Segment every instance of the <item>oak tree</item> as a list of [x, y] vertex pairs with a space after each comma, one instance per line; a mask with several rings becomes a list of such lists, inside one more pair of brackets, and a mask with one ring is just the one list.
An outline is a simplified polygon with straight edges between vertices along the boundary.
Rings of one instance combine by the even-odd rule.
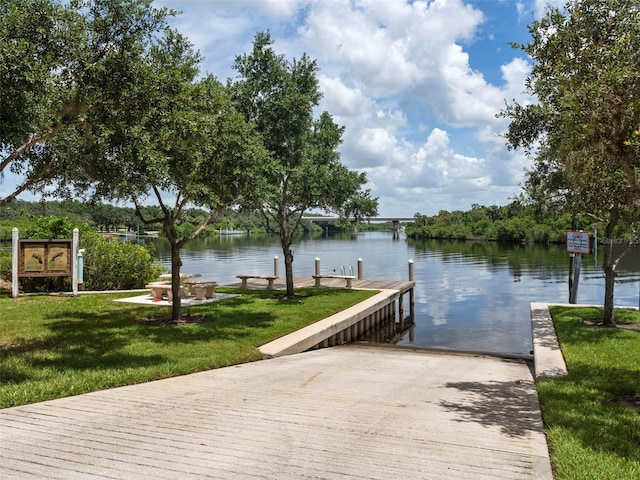
[[0, 175], [11, 172], [19, 179], [18, 184], [0, 200], [0, 206], [8, 203], [26, 190], [44, 192], [46, 187], [60, 195], [68, 188], [68, 169], [81, 170], [83, 166], [69, 152], [70, 142], [77, 142], [77, 135], [65, 136], [72, 127], [80, 127], [87, 137], [96, 127], [118, 116], [143, 116], [149, 106], [139, 97], [138, 80], [146, 67], [146, 56], [150, 46], [165, 32], [168, 10], [154, 8], [151, 0], [8, 0], [0, 3]]
[[[264, 177], [261, 172], [269, 165], [268, 157], [253, 128], [236, 109], [226, 87], [211, 76], [200, 77], [201, 57], [186, 38], [167, 26], [166, 17], [174, 12], [153, 7], [152, 0], [11, 0], [0, 4], [0, 101], [2, 156], [0, 173], [7, 169], [21, 175], [25, 181], [0, 202], [6, 204], [26, 189], [48, 188], [54, 196], [78, 196], [99, 200], [125, 200], [133, 203], [144, 222], [161, 224], [172, 251], [173, 320], [180, 318], [180, 248], [203, 232], [215, 212], [237, 202], [248, 189], [256, 195]], [[191, 206], [206, 207], [209, 213], [194, 232], [181, 236], [177, 228], [185, 209]], [[151, 218], [144, 216], [149, 202], [155, 203], [161, 213]]]
[[516, 102], [508, 106], [501, 114], [512, 119], [506, 135], [510, 148], [524, 147], [536, 164], [529, 174], [527, 187], [539, 197], [561, 198], [570, 212], [588, 214], [604, 225], [605, 248], [603, 269], [605, 274], [604, 325], [615, 326], [613, 307], [615, 271], [619, 259], [613, 255], [614, 236], [621, 230], [640, 233], [640, 148], [637, 140], [640, 127], [640, 4], [635, 0], [576, 0], [568, 2], [564, 9], [550, 8], [542, 19], [529, 25], [532, 41], [525, 45], [515, 45], [529, 55], [534, 63], [526, 84], [527, 91], [536, 99], [536, 103], [521, 105]]
[[234, 67], [238, 75], [229, 82], [239, 106], [247, 121], [255, 123], [263, 144], [273, 160], [273, 165], [266, 174], [267, 189], [244, 204], [258, 209], [266, 220], [268, 228], [278, 234], [284, 257], [286, 276], [286, 293], [289, 298], [294, 296], [292, 243], [306, 211], [313, 210], [340, 213], [350, 200], [366, 200], [367, 216], [375, 215], [378, 201], [360, 193], [367, 177], [364, 173], [351, 170], [341, 163], [338, 148], [342, 141], [343, 127], [338, 126], [327, 111], [315, 117], [314, 110], [321, 98], [317, 77], [318, 68], [316, 62], [305, 55], [290, 61], [275, 52], [271, 46], [273, 42], [268, 32], [260, 32], [255, 36], [251, 53], [237, 56]]
[[[181, 317], [180, 276], [181, 265], [180, 251], [187, 243], [202, 234], [216, 213], [242, 201], [245, 195], [260, 193], [269, 159], [254, 128], [237, 109], [226, 86], [210, 75], [198, 79], [201, 58], [187, 39], [176, 32], [170, 31], [148, 51], [148, 63], [144, 77], [139, 78], [140, 94], [151, 107], [143, 116], [119, 117], [96, 128], [90, 141], [82, 143], [76, 154], [86, 166], [72, 178], [77, 184], [84, 183], [94, 198], [131, 201], [144, 224], [161, 224], [164, 235], [171, 247], [172, 319], [177, 321]], [[194, 231], [185, 232], [178, 228], [186, 209], [193, 206], [205, 208], [208, 212]], [[158, 215], [151, 217], [146, 214], [149, 204], [157, 206]]]

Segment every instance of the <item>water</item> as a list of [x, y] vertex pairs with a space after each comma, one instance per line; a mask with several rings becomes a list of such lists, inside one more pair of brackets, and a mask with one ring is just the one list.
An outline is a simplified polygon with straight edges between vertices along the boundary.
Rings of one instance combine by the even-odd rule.
[[[415, 294], [415, 326], [410, 339], [407, 333], [397, 345], [478, 352], [523, 355], [528, 355], [532, 349], [529, 304], [534, 301], [568, 303], [568, 256], [563, 246], [512, 245], [478, 242], [462, 242], [414, 241], [403, 238], [393, 239], [391, 233], [365, 232], [356, 236], [346, 235], [324, 236], [302, 239], [294, 244], [294, 277], [309, 277], [314, 273], [315, 257], [320, 258], [322, 273], [357, 270], [357, 258], [363, 258], [365, 278], [387, 280], [408, 280], [408, 260], [414, 260]], [[244, 236], [223, 236], [196, 239], [182, 250], [183, 272], [200, 272], [204, 278], [223, 284], [236, 282], [238, 274], [272, 274], [274, 257], [279, 255], [280, 275], [285, 276], [281, 250], [276, 238], [252, 238]], [[638, 306], [640, 275], [640, 248], [636, 246], [621, 262], [615, 290], [615, 305]], [[593, 255], [584, 257], [579, 285], [578, 303], [602, 304], [604, 292], [601, 249], [596, 266]], [[170, 254], [166, 243], [157, 240], [158, 258], [169, 267]]]

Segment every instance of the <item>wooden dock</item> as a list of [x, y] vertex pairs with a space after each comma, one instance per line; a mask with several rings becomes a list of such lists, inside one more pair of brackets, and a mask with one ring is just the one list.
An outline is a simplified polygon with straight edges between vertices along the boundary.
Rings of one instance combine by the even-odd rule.
[[[395, 281], [368, 279], [359, 280], [355, 278], [352, 283], [352, 288], [357, 289], [362, 289], [381, 290], [388, 289], [397, 290], [401, 293], [406, 293], [415, 287], [415, 282], [411, 281]], [[305, 288], [314, 286], [315, 280], [311, 277], [295, 277], [294, 282], [294, 288]], [[322, 286], [332, 288], [345, 288], [345, 282], [343, 279], [335, 278], [324, 278], [322, 281]], [[247, 279], [247, 288], [254, 289], [262, 289], [266, 288], [267, 282], [261, 279]], [[281, 290], [286, 289], [286, 282], [285, 277], [279, 277], [274, 282], [274, 289]], [[225, 286], [237, 288], [241, 288], [241, 282], [236, 282]]]

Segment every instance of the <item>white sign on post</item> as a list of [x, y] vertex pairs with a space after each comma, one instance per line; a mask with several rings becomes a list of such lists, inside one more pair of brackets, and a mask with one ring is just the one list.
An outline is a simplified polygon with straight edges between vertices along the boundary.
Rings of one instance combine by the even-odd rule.
[[590, 251], [589, 244], [590, 241], [589, 232], [570, 230], [566, 232], [567, 237], [566, 240], [566, 248], [568, 253], [579, 254], [589, 254]]

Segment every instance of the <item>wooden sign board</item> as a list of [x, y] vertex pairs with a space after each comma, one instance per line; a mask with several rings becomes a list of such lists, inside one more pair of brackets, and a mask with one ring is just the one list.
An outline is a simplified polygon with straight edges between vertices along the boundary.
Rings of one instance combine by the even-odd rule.
[[565, 233], [567, 234], [566, 243], [566, 248], [568, 253], [581, 254], [590, 254], [590, 239], [589, 232], [579, 231], [573, 230], [569, 230]]
[[72, 239], [59, 239], [57, 240], [19, 240], [18, 263], [18, 277], [63, 276], [72, 276]]

